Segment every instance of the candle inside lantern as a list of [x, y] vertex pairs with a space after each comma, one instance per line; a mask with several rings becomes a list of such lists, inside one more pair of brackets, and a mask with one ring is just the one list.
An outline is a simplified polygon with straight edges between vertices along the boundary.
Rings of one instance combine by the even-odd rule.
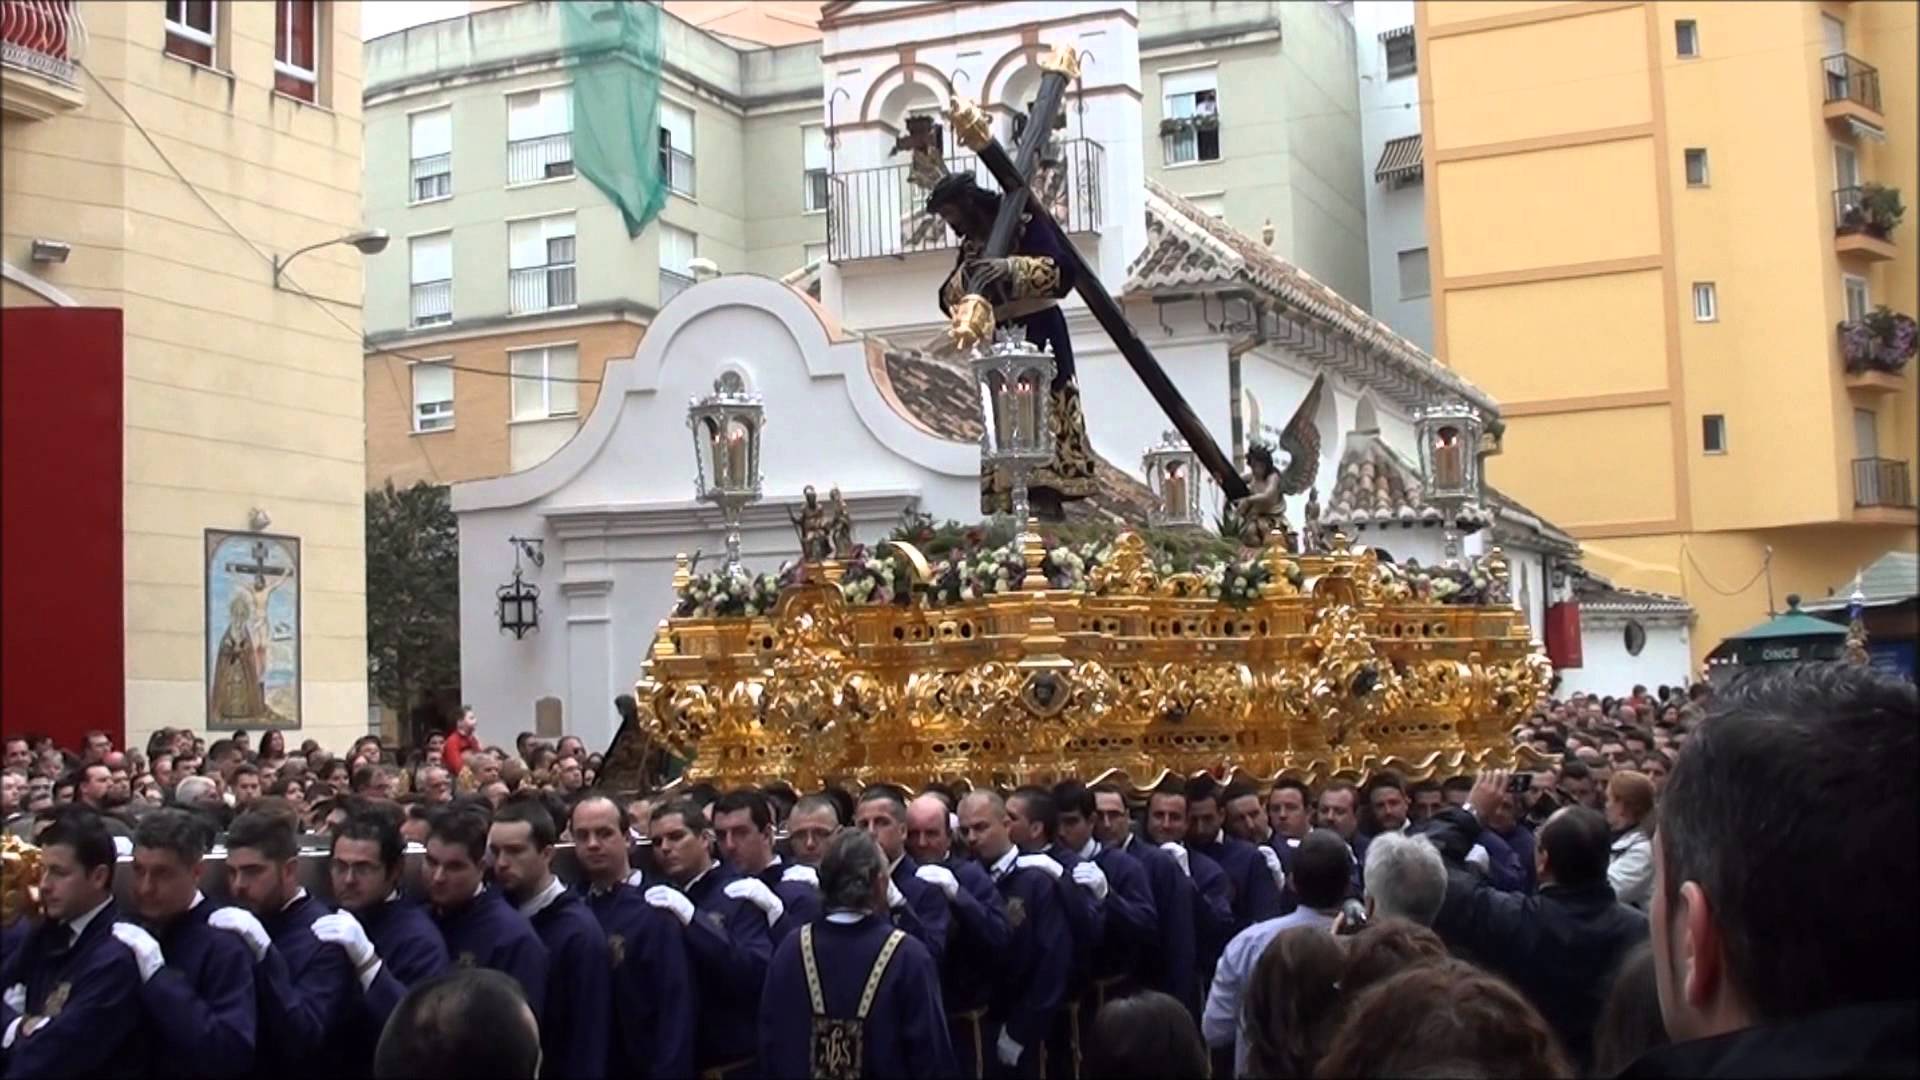
[[1458, 492], [1463, 486], [1463, 475], [1462, 444], [1457, 430], [1451, 427], [1445, 427], [1436, 432], [1436, 443], [1433, 451], [1434, 473], [1434, 486], [1441, 492]]
[[1015, 436], [1019, 447], [1024, 449], [1037, 447], [1039, 443], [1038, 399], [1033, 374], [1025, 373], [1018, 379], [1015, 390]]
[[1187, 502], [1187, 480], [1179, 463], [1175, 462], [1167, 464], [1163, 488], [1163, 510], [1169, 519], [1184, 520], [1186, 516]]
[[748, 437], [742, 425], [737, 421], [729, 426], [726, 441], [725, 453], [730, 485], [738, 487], [746, 487], [751, 483], [748, 466]]

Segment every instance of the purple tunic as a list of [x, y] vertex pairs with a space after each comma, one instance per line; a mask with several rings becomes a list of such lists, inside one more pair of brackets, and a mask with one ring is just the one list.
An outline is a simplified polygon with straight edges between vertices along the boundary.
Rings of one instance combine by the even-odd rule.
[[[897, 943], [861, 1027], [861, 1075], [871, 1077], [951, 1077], [960, 1075], [949, 1036], [936, 966], [927, 950], [910, 934]], [[797, 932], [779, 943], [769, 968], [759, 1015], [760, 1064], [768, 1077], [803, 1077], [811, 1075], [814, 1012], [801, 952], [802, 938]], [[895, 928], [887, 918], [870, 915], [855, 923], [842, 923], [823, 918], [812, 923], [813, 950], [827, 1017], [853, 1021], [877, 957]]]

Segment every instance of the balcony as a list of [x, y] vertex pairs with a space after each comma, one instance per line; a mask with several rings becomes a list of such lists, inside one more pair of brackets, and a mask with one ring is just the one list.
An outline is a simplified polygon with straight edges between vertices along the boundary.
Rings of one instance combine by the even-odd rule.
[[1864, 126], [1869, 137], [1885, 139], [1885, 123], [1882, 109], [1880, 81], [1877, 69], [1850, 55], [1836, 54], [1822, 59], [1824, 90], [1823, 117], [1838, 126], [1860, 131], [1856, 125]]
[[1834, 193], [1836, 252], [1842, 256], [1854, 256], [1866, 261], [1884, 261], [1895, 258], [1898, 250], [1892, 241], [1892, 235], [1903, 219], [1904, 209], [1898, 189], [1870, 183], [1839, 188]]
[[83, 60], [87, 42], [86, 28], [76, 0], [0, 0], [0, 105], [6, 114], [32, 120], [45, 120], [85, 105], [78, 64]]
[[509, 301], [511, 315], [521, 315], [574, 307], [577, 303], [575, 287], [575, 265], [568, 264], [516, 269], [511, 269], [509, 275]]
[[[839, 173], [829, 177], [829, 258], [835, 263], [884, 257], [900, 258], [912, 253], [950, 250], [958, 244], [943, 220], [924, 211], [928, 189], [910, 176], [911, 166], [905, 164]], [[1070, 234], [1097, 234], [1101, 229], [1104, 148], [1093, 140], [1079, 139], [1061, 141], [1057, 161], [1043, 169], [1033, 188], [1064, 231]], [[953, 173], [971, 172], [983, 188], [998, 192], [1000, 186], [972, 154], [947, 157], [946, 168]]]
[[447, 324], [451, 322], [451, 282], [449, 278], [435, 281], [413, 283], [410, 292], [410, 313], [409, 326], [415, 328]]
[[1907, 461], [1871, 457], [1855, 459], [1852, 464], [1856, 509], [1869, 509], [1912, 510], [1915, 506], [1909, 481]]
[[1847, 386], [1852, 389], [1873, 393], [1892, 393], [1907, 389], [1902, 373], [1916, 353], [1916, 322], [1912, 317], [1893, 311], [1883, 305], [1858, 320], [1841, 322], [1837, 328], [1841, 358], [1844, 362]]
[[574, 176], [574, 167], [570, 131], [546, 136], [512, 141], [507, 144], [507, 181], [509, 185], [528, 184]]

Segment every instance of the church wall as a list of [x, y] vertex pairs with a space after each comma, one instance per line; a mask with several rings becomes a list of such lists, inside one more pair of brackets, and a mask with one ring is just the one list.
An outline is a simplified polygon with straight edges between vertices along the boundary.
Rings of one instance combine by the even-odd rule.
[[1646, 642], [1637, 655], [1629, 653], [1626, 643], [1626, 619], [1618, 616], [1583, 616], [1581, 631], [1582, 667], [1557, 670], [1563, 680], [1559, 692], [1562, 697], [1578, 692], [1619, 697], [1634, 686], [1680, 685], [1693, 681], [1697, 671], [1691, 658], [1692, 635], [1684, 622], [1672, 619], [1656, 622], [1649, 618], [1640, 619]]

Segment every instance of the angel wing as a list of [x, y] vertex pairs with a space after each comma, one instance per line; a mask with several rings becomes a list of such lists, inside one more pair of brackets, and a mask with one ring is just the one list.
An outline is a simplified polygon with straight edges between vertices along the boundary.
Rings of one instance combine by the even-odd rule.
[[1279, 437], [1279, 447], [1290, 455], [1289, 464], [1279, 480], [1281, 488], [1287, 495], [1296, 495], [1306, 491], [1315, 484], [1320, 459], [1321, 435], [1314, 420], [1324, 383], [1323, 373], [1317, 377]]

